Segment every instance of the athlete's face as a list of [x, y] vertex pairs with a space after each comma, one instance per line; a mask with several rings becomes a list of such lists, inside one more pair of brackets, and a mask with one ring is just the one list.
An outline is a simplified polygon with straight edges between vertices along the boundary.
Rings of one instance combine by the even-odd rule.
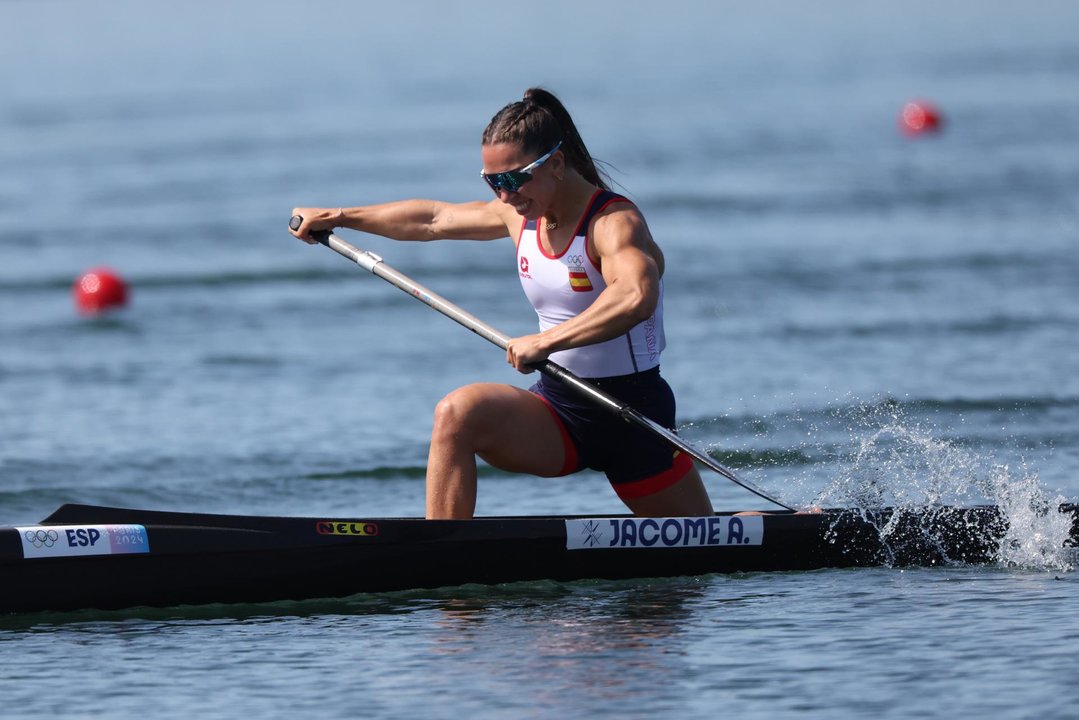
[[563, 154], [556, 148], [552, 151], [536, 157], [534, 152], [528, 153], [515, 143], [499, 143], [483, 146], [481, 150], [483, 161], [483, 175], [502, 202], [513, 206], [521, 216], [531, 219], [540, 218], [551, 202], [556, 186], [556, 173], [562, 172]]

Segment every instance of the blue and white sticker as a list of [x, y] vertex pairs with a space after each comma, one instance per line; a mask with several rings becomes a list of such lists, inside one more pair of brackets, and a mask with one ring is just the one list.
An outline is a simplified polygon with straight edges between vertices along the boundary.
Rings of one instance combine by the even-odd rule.
[[566, 549], [571, 550], [629, 548], [674, 548], [727, 546], [732, 547], [759, 546], [763, 544], [764, 532], [763, 516], [758, 515], [732, 516], [654, 518], [603, 518], [566, 520]]
[[17, 527], [22, 544], [24, 558], [36, 558], [143, 553], [149, 553], [148, 533], [143, 525], [113, 525], [33, 526]]

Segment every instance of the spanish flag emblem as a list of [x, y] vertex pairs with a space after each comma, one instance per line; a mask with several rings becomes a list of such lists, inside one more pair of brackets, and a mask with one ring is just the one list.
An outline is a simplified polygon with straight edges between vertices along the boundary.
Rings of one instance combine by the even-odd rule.
[[583, 267], [569, 269], [569, 281], [571, 289], [575, 292], [590, 292], [594, 289]]

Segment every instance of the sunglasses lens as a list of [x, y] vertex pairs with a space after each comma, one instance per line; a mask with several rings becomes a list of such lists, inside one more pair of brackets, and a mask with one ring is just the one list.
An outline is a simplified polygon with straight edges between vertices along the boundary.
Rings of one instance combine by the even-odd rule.
[[523, 184], [532, 178], [531, 174], [517, 171], [509, 171], [500, 173], [484, 174], [483, 176], [488, 184], [496, 194], [503, 190], [513, 193], [518, 191]]
[[487, 174], [481, 171], [481, 175], [497, 196], [502, 190], [513, 193], [518, 192], [521, 186], [532, 179], [532, 170], [541, 166], [561, 147], [563, 141], [559, 141], [550, 151], [532, 163], [518, 170]]

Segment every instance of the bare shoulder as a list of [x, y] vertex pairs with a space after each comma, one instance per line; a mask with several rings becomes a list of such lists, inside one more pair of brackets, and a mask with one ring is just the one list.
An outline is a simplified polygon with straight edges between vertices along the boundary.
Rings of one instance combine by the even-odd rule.
[[643, 215], [637, 206], [628, 200], [613, 202], [594, 217], [590, 233], [600, 242], [607, 245], [628, 243], [637, 244], [651, 241], [651, 234]]
[[497, 199], [486, 202], [488, 210], [499, 217], [503, 225], [511, 237], [516, 237], [523, 223], [523, 219], [512, 206]]
[[593, 222], [590, 235], [591, 244], [599, 258], [628, 249], [640, 250], [656, 262], [662, 272], [663, 256], [653, 238], [643, 214], [635, 204], [627, 200], [613, 203], [596, 216]]

